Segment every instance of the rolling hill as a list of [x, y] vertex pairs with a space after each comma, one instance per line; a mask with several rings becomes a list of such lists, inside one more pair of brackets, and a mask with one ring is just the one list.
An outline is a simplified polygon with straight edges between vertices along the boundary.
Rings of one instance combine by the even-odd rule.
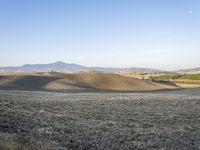
[[35, 64], [31, 65], [27, 64], [23, 66], [13, 67], [2, 67], [0, 68], [0, 72], [46, 72], [50, 71], [63, 72], [74, 72], [85, 71], [89, 68], [80, 65], [74, 64], [69, 64], [62, 62], [54, 62], [56, 63], [44, 64]]
[[76, 64], [70, 64], [62, 62], [54, 62], [56, 63], [44, 64], [35, 64], [31, 65], [29, 64], [21, 66], [11, 67], [0, 67], [0, 72], [46, 72], [50, 71], [63, 72], [73, 73], [78, 72], [85, 71], [83, 72], [94, 71], [103, 72], [107, 73], [124, 72], [122, 71], [131, 72], [162, 72], [164, 71], [154, 69], [144, 68], [131, 67], [129, 68], [122, 68], [98, 67], [88, 67]]
[[200, 67], [196, 68], [186, 69], [176, 71], [176, 72], [181, 73], [186, 73], [193, 74], [200, 73]]
[[85, 73], [63, 74], [59, 73], [43, 74], [14, 74], [0, 75], [0, 89], [3, 90], [28, 90], [33, 91], [31, 90], [38, 91], [54, 91], [69, 92], [71, 91], [76, 92], [85, 91], [89, 92], [100, 91], [122, 91], [126, 92], [131, 91], [150, 91], [168, 89], [172, 89], [177, 88], [176, 86], [172, 85], [161, 84], [149, 81], [131, 78], [118, 75], [117, 74], [99, 73], [89, 72], [91, 73]]

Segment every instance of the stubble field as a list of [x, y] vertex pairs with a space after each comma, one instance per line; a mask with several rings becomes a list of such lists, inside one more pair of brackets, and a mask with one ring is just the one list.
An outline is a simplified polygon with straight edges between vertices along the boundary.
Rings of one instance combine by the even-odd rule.
[[200, 96], [191, 96], [171, 94], [125, 93], [77, 93], [71, 94], [44, 92], [3, 91], [0, 91], [0, 149], [10, 148], [17, 149], [71, 149], [90, 150], [99, 149], [103, 150], [108, 149], [119, 149], [123, 150], [130, 149], [200, 149]]

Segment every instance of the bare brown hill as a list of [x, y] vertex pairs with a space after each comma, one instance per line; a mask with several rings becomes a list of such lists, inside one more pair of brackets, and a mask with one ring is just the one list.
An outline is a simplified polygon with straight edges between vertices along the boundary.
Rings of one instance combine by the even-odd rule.
[[9, 90], [31, 90], [44, 91], [42, 90], [49, 91], [61, 91], [65, 92], [70, 91], [106, 91], [106, 90], [113, 91], [148, 91], [168, 89], [173, 89], [178, 87], [171, 85], [167, 85], [156, 83], [150, 81], [137, 79], [121, 76], [116, 74], [94, 73], [87, 73], [65, 74], [49, 74], [45, 73], [43, 74], [8, 74], [0, 75], [0, 89]]

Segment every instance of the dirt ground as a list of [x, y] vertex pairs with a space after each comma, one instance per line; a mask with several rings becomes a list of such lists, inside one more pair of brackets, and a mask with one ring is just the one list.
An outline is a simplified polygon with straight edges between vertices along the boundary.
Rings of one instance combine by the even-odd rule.
[[[79, 93], [69, 94], [45, 92], [0, 91], [0, 150], [3, 144], [7, 139], [17, 141], [17, 143], [22, 145], [32, 141], [41, 145], [47, 149], [58, 149], [62, 150], [67, 149], [93, 150], [97, 149], [102, 150], [108, 149], [111, 150], [118, 149], [122, 150], [135, 149], [200, 149], [200, 96], [191, 96], [171, 94], [113, 93]], [[42, 149], [39, 146], [32, 149]], [[27, 139], [35, 139], [33, 140], [25, 140]], [[17, 139], [24, 139], [22, 140], [15, 140]]]

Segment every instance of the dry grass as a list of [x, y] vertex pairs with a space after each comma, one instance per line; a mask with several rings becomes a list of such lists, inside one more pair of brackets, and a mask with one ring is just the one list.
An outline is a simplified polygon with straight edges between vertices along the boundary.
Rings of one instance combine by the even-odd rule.
[[141, 73], [127, 72], [119, 72], [121, 73], [116, 73], [122, 76], [127, 77], [141, 79], [149, 79], [151, 77], [158, 77], [163, 74], [159, 73]]
[[150, 81], [142, 80], [134, 78], [126, 77], [115, 74], [93, 73], [88, 73], [66, 74], [48, 74], [46, 73], [42, 74], [38, 74], [34, 73], [36, 74], [14, 74], [0, 75], [0, 89], [5, 89], [10, 90], [8, 89], [19, 90], [33, 90], [60, 91], [65, 91], [63, 92], [70, 91], [97, 91], [101, 90], [120, 91], [148, 91], [166, 89], [172, 89], [177, 88], [176, 86], [172, 85], [168, 85], [156, 83]]
[[168, 81], [177, 83], [190, 84], [198, 84], [196, 85], [200, 84], [200, 80], [196, 80], [182, 79], [171, 79]]
[[191, 84], [187, 83], [176, 83], [177, 86], [184, 88], [196, 88], [200, 87], [200, 84], [193, 84], [189, 83]]
[[49, 146], [45, 146], [40, 143], [37, 143], [39, 142], [35, 140], [37, 139], [33, 139], [29, 137], [25, 137], [20, 135], [17, 136], [9, 137], [10, 138], [6, 137], [0, 137], [0, 150], [49, 150], [53, 149]]
[[[179, 149], [200, 149], [200, 97], [196, 96], [155, 94], [107, 93], [86, 93], [66, 94], [60, 93], [38, 92], [0, 91], [0, 137], [2, 133], [11, 135], [15, 134], [33, 138], [43, 145], [53, 144], [55, 149], [59, 149], [66, 150], [71, 149], [86, 150], [113, 150], [118, 149], [122, 150], [137, 149], [168, 149], [172, 150]], [[4, 148], [8, 146], [18, 147], [25, 146], [25, 150], [35, 143], [24, 145], [26, 139], [21, 142], [3, 141]]]

